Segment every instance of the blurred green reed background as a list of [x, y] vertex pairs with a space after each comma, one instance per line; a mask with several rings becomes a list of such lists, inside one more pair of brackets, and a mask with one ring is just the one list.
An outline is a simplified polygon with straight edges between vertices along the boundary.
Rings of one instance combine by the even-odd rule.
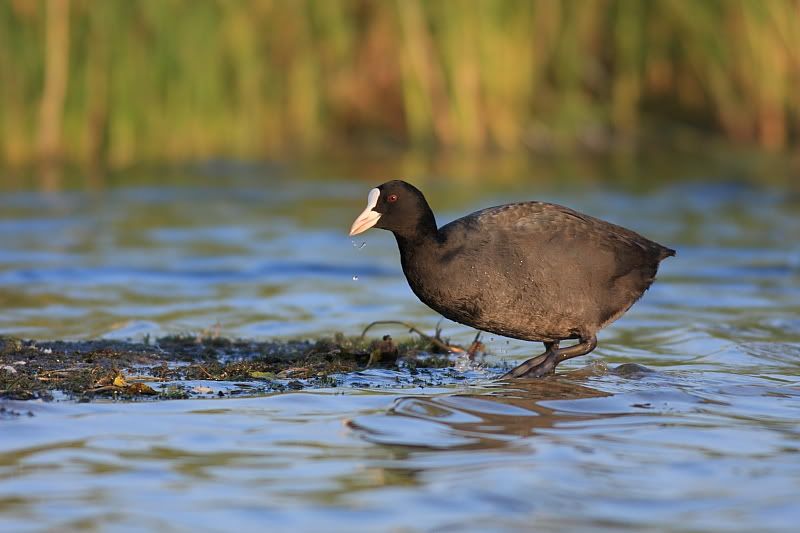
[[374, 144], [451, 151], [605, 149], [683, 127], [743, 144], [775, 150], [786, 149], [800, 133], [800, 0], [541, 0], [216, 0], [1, 0], [0, 5], [0, 164], [10, 168], [45, 162], [87, 164], [118, 168], [140, 162], [173, 162], [212, 157], [272, 157]]

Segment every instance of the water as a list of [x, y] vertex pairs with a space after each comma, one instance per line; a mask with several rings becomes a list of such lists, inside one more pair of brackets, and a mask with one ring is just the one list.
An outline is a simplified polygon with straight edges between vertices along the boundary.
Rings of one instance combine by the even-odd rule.
[[[597, 352], [562, 365], [567, 374], [560, 379], [501, 386], [473, 371], [466, 380], [442, 387], [394, 388], [390, 371], [354, 377], [353, 383], [381, 384], [243, 398], [130, 403], [4, 402], [0, 420], [0, 531], [99, 529], [185, 531], [270, 530], [389, 531], [525, 531], [532, 530], [795, 531], [800, 519], [800, 201], [795, 183], [767, 184], [751, 176], [750, 167], [690, 169], [677, 163], [670, 169], [675, 180], [610, 181], [608, 170], [563, 169], [572, 182], [511, 179], [516, 171], [498, 167], [495, 182], [430, 178], [423, 185], [442, 223], [479, 207], [525, 197], [561, 202], [636, 229], [678, 251], [678, 257], [665, 261], [657, 283], [623, 319], [601, 334]], [[117, 177], [102, 192], [77, 189], [46, 195], [16, 187], [0, 195], [0, 333], [37, 338], [125, 337], [219, 330], [222, 335], [262, 338], [354, 334], [373, 320], [407, 320], [430, 332], [440, 319], [415, 299], [403, 279], [392, 237], [376, 230], [353, 243], [346, 232], [379, 178], [343, 179], [344, 171], [199, 167], [178, 175]], [[486, 335], [490, 378], [500, 360], [520, 360], [539, 347]], [[475, 337], [471, 329], [444, 321], [444, 334], [465, 346]], [[403, 337], [403, 327], [374, 330]], [[456, 169], [440, 174], [464, 176]]]

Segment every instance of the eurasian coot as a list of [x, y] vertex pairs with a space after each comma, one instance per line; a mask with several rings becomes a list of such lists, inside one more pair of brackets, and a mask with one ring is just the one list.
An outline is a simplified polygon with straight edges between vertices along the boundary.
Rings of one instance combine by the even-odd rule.
[[[660, 262], [676, 252], [632, 231], [555, 204], [533, 201], [492, 207], [469, 214], [438, 229], [433, 213], [421, 191], [404, 181], [393, 180], [369, 191], [367, 206], [351, 226], [351, 237], [373, 227], [390, 230], [397, 240], [403, 270], [412, 290], [422, 302], [449, 319], [481, 330], [516, 339], [544, 342], [546, 351], [516, 367], [503, 377], [539, 377], [553, 373], [559, 362], [591, 352], [597, 345], [596, 332], [618, 318], [638, 300], [653, 281]], [[559, 348], [559, 342], [577, 338], [577, 344]]]

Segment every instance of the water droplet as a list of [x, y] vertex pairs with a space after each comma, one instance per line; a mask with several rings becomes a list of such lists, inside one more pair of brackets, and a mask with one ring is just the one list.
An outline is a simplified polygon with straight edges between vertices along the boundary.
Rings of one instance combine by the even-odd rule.
[[359, 276], [357, 275], [353, 275], [352, 277], [353, 281], [357, 281], [359, 280]]
[[358, 243], [355, 241], [351, 241], [353, 247], [358, 249], [362, 249], [366, 246], [366, 242], [364, 241], [360, 242], [362, 243]]

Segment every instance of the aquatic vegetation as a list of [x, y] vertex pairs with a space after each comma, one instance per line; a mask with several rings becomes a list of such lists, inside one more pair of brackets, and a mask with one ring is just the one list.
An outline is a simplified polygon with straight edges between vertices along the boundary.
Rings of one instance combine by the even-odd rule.
[[582, 146], [597, 149], [666, 129], [663, 124], [686, 123], [739, 142], [780, 149], [796, 138], [800, 109], [800, 54], [800, 19], [797, 2], [631, 0], [541, 2], [508, 0], [449, 2], [341, 0], [201, 2], [50, 0], [46, 2], [2, 2], [0, 9], [0, 160], [18, 166], [38, 159], [78, 161], [93, 165], [125, 166], [142, 161], [175, 161], [215, 155], [259, 156], [381, 140], [419, 147], [517, 150]]
[[404, 359], [412, 376], [421, 368], [449, 368], [453, 363], [446, 354], [427, 354], [430, 345], [427, 339], [410, 340], [394, 344], [388, 334], [381, 339], [349, 338], [337, 333], [333, 338], [310, 341], [259, 342], [218, 337], [198, 338], [193, 335], [166, 336], [147, 343], [111, 341], [40, 342], [0, 337], [0, 398], [21, 399], [53, 399], [52, 391], [60, 391], [74, 398], [86, 400], [98, 396], [125, 398], [156, 396], [160, 399], [180, 399], [209, 393], [210, 388], [193, 383], [199, 381], [237, 382], [237, 390], [250, 389], [251, 393], [338, 386], [336, 375], [352, 373], [371, 367], [397, 368], [398, 359]]

